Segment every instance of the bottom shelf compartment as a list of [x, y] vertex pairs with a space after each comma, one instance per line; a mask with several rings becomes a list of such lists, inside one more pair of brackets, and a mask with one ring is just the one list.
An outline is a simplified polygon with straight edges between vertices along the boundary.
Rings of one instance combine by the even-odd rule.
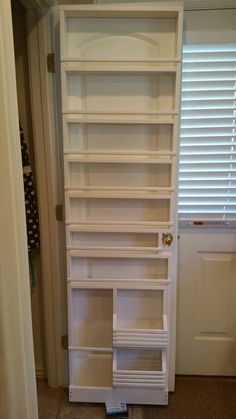
[[126, 403], [135, 404], [167, 405], [168, 401], [168, 391], [166, 369], [166, 351], [154, 350], [117, 349], [112, 354], [112, 350], [108, 351], [83, 349], [70, 349], [69, 353], [70, 363], [70, 375], [69, 398], [71, 402], [103, 403], [108, 402], [120, 402], [121, 400]]
[[108, 387], [112, 387], [112, 352], [98, 351], [86, 351], [79, 350], [77, 351], [73, 350], [69, 352], [70, 362], [70, 382], [72, 386], [79, 387], [96, 387], [101, 388]]
[[130, 349], [118, 349], [114, 352], [113, 365], [113, 386], [118, 387], [162, 388], [166, 388], [167, 384], [166, 363], [166, 355], [165, 351], [158, 350]]

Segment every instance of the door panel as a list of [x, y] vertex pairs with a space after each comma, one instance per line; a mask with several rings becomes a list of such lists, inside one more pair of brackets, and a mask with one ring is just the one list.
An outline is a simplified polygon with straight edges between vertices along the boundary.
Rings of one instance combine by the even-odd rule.
[[179, 266], [178, 317], [177, 332], [177, 373], [182, 374], [211, 375], [236, 375], [236, 322], [235, 318], [236, 296], [236, 236], [232, 234], [212, 233], [197, 233], [191, 232], [181, 234], [180, 239]]

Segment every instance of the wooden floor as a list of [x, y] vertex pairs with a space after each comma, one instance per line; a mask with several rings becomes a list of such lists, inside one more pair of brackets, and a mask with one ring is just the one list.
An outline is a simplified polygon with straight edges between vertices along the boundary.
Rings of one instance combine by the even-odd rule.
[[[157, 406], [130, 406], [129, 411], [129, 419], [232, 419], [236, 419], [236, 379], [211, 378], [193, 377], [176, 377], [176, 391], [170, 395], [169, 404], [167, 407]], [[49, 389], [45, 381], [38, 379], [38, 392], [39, 414], [39, 419], [53, 419], [57, 418], [74, 419], [101, 419], [105, 418], [105, 409], [103, 404], [68, 403], [67, 391], [62, 389]]]

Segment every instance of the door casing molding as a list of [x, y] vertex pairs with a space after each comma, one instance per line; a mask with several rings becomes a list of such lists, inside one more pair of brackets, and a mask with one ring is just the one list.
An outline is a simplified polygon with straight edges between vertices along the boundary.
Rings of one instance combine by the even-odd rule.
[[29, 69], [33, 130], [34, 138], [35, 160], [38, 194], [40, 222], [42, 274], [43, 302], [47, 373], [48, 383], [51, 387], [63, 386], [67, 385], [67, 353], [61, 346], [61, 335], [66, 333], [66, 296], [65, 265], [64, 256], [61, 250], [64, 244], [64, 226], [62, 222], [57, 221], [55, 209], [57, 204], [62, 204], [63, 200], [60, 190], [61, 177], [60, 162], [60, 149], [58, 141], [55, 105], [54, 74], [48, 73], [47, 68], [47, 54], [52, 51], [52, 9], [44, 10], [31, 10], [27, 12]]
[[25, 213], [23, 181], [21, 156], [17, 99], [15, 67], [12, 23], [10, 3], [8, 0], [1, 0], [0, 5], [0, 122], [1, 130], [0, 153], [0, 193], [2, 198], [1, 205], [0, 230], [0, 265], [1, 269], [0, 280], [0, 375], [0, 417], [11, 419], [18, 417], [26, 419], [38, 419], [36, 383], [34, 362], [29, 273]]

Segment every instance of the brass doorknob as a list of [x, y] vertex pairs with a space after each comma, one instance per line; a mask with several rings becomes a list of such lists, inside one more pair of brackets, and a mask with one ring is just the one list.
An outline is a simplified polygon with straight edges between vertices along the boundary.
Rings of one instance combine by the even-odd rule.
[[162, 242], [164, 246], [171, 246], [173, 239], [173, 237], [171, 233], [163, 233], [162, 236]]

